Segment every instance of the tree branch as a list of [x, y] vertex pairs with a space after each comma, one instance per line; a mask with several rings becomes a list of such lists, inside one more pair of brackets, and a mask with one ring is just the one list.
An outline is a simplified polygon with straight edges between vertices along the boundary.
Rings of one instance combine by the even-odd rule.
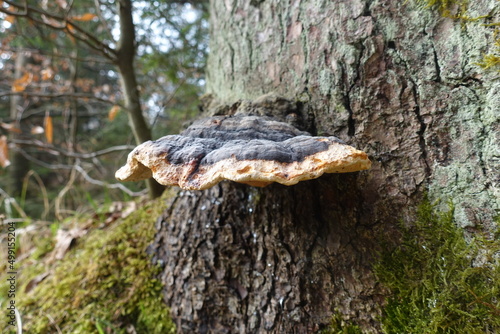
[[46, 53], [41, 50], [33, 48], [19, 48], [13, 49], [8, 47], [6, 48], [0, 46], [0, 51], [4, 52], [19, 53], [25, 52], [42, 56], [49, 57], [58, 58], [62, 58], [72, 60], [76, 60], [82, 62], [88, 63], [88, 62], [108, 64], [115, 64], [112, 62], [108, 59], [105, 59], [97, 57], [81, 57], [54, 53]]
[[[138, 144], [152, 139], [151, 131], [142, 113], [142, 108], [140, 102], [140, 98], [134, 66], [135, 48], [136, 38], [132, 12], [132, 5], [131, 0], [118, 0], [117, 2], [120, 25], [120, 37], [116, 51], [117, 57], [117, 65], [119, 69], [121, 82], [125, 99], [125, 104], [129, 119], [136, 142]], [[159, 197], [165, 188], [159, 184], [152, 178], [146, 181], [149, 189], [150, 197], [153, 198]]]
[[75, 170], [81, 174], [86, 181], [92, 184], [104, 187], [111, 189], [118, 189], [124, 192], [133, 197], [143, 196], [147, 194], [147, 189], [143, 190], [139, 192], [132, 191], [122, 184], [118, 183], [109, 183], [97, 180], [93, 178], [79, 165], [62, 165], [60, 164], [54, 165], [46, 163], [31, 156], [23, 150], [18, 151], [29, 160], [43, 167], [53, 170]]
[[136, 75], [134, 69], [135, 45], [135, 28], [133, 23], [132, 10], [132, 5], [130, 0], [117, 0], [120, 23], [120, 37], [116, 51], [118, 58], [117, 64], [120, 74], [120, 79], [125, 101], [125, 110], [127, 110], [133, 133], [137, 144], [151, 140], [151, 131], [142, 113], [142, 110]]
[[0, 98], [7, 96], [15, 96], [20, 95], [32, 97], [51, 98], [56, 98], [67, 97], [81, 99], [90, 99], [108, 104], [117, 105], [123, 108], [124, 106], [120, 104], [110, 100], [102, 98], [97, 97], [94, 95], [78, 93], [61, 93], [55, 94], [39, 93], [23, 91], [19, 92], [14, 92], [10, 91], [8, 92], [4, 92], [0, 93]]
[[[72, 37], [81, 41], [93, 49], [100, 52], [105, 57], [115, 62], [116, 60], [116, 51], [104, 43], [92, 34], [79, 26], [79, 25], [69, 18], [65, 16], [61, 16], [53, 14], [35, 7], [30, 6], [25, 2], [23, 6], [9, 0], [3, 1], [21, 12], [16, 12], [10, 11], [0, 6], [0, 12], [17, 17], [25, 17], [35, 22], [46, 26], [56, 30], [63, 30]], [[40, 15], [41, 19], [38, 18], [30, 14], [33, 13]]]
[[62, 155], [67, 157], [85, 159], [90, 159], [115, 152], [128, 150], [132, 150], [136, 146], [130, 145], [122, 145], [110, 147], [105, 149], [93, 152], [87, 153], [79, 153], [66, 151], [57, 147], [53, 145], [49, 144], [36, 140], [30, 140], [14, 139], [9, 141], [9, 142], [13, 144], [27, 146], [31, 146], [46, 150], [51, 154], [57, 156]]

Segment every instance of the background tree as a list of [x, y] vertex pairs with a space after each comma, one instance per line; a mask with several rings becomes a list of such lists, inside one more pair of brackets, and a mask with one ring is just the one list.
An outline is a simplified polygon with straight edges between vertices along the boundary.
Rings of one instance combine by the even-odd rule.
[[[97, 185], [121, 189], [134, 196], [139, 188], [129, 190], [111, 180], [123, 150], [129, 148], [124, 142], [130, 143], [130, 134], [122, 130], [124, 125], [120, 110], [127, 111], [135, 141], [142, 142], [152, 138], [150, 127], [164, 127], [167, 119], [171, 130], [198, 109], [193, 103], [203, 84], [202, 68], [204, 63], [206, 19], [202, 12], [203, 4], [193, 5], [168, 1], [158, 1], [152, 6], [139, 2], [133, 8], [130, 1], [107, 2], [83, 1], [26, 2], [4, 1], [0, 9], [5, 19], [1, 32], [3, 65], [6, 74], [2, 79], [1, 98], [4, 102], [22, 95], [25, 105], [18, 118], [25, 123], [20, 138], [13, 138], [16, 127], [7, 110], [1, 115], [5, 134], [9, 134], [11, 153], [29, 158], [44, 168], [38, 170], [47, 184], [64, 184], [80, 172], [85, 180]], [[27, 54], [31, 62], [17, 81], [14, 77], [13, 63], [19, 54]], [[157, 196], [163, 188], [150, 181], [150, 195]], [[188, 99], [182, 106], [187, 112], [181, 117], [177, 111], [180, 97]], [[53, 123], [54, 132], [45, 130], [45, 137], [40, 133], [49, 119]], [[169, 55], [168, 69], [159, 63], [160, 55]], [[19, 168], [11, 166], [10, 170], [15, 171], [22, 178], [26, 174]], [[158, 32], [169, 32], [167, 37], [152, 35], [153, 28]], [[75, 195], [76, 190], [68, 182], [66, 189]], [[51, 170], [67, 170], [58, 175]], [[137, 76], [138, 70], [145, 69], [144, 74]], [[81, 203], [81, 198], [75, 198], [74, 204]], [[139, 61], [135, 60], [136, 51], [139, 51]], [[164, 135], [166, 131], [159, 130], [157, 135]]]
[[366, 332], [380, 332], [380, 318], [388, 292], [378, 283], [372, 267], [382, 246], [399, 241], [398, 221], [411, 226], [423, 194], [455, 204], [454, 219], [466, 232], [490, 235], [498, 229], [494, 218], [498, 211], [498, 107], [500, 90], [497, 70], [485, 71], [479, 67], [484, 55], [495, 53], [494, 23], [499, 21], [498, 1], [482, 0], [470, 4], [434, 1], [438, 10], [398, 1], [268, 1], [238, 0], [233, 2], [211, 1], [211, 33], [207, 88], [219, 110], [236, 108], [240, 99], [254, 99], [265, 93], [274, 92], [289, 99], [294, 107], [287, 111], [300, 116], [306, 129], [314, 134], [334, 134], [352, 145], [369, 153], [374, 164], [370, 171], [345, 175], [328, 175], [290, 187], [275, 185], [260, 189], [232, 183], [223, 183], [202, 192], [180, 191], [159, 221], [156, 241], [151, 250], [162, 265], [165, 299], [179, 330], [187, 332], [296, 333], [314, 332], [326, 326], [334, 314], [339, 323], [352, 323]]

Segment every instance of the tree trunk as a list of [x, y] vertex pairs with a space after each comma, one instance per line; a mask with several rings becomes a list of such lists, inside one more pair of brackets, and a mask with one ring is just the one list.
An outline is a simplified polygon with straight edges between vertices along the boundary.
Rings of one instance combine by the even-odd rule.
[[[132, 12], [132, 4], [130, 0], [121, 0], [117, 1], [120, 20], [120, 39], [117, 48], [117, 64], [120, 75], [120, 80], [125, 100], [125, 106], [127, 110], [129, 122], [137, 145], [152, 139], [151, 132], [142, 111], [138, 87], [134, 65], [135, 51], [135, 27], [133, 23]], [[156, 198], [162, 194], [164, 187], [157, 183], [155, 180], [150, 178], [146, 181], [148, 187], [150, 198]]]
[[[428, 192], [431, 198], [449, 199], [455, 204], [455, 219], [462, 226], [470, 226], [491, 231], [495, 229], [493, 216], [500, 206], [495, 186], [498, 181], [498, 106], [500, 87], [495, 72], [485, 72], [475, 65], [492, 45], [491, 28], [474, 21], [459, 21], [443, 17], [430, 9], [416, 9], [410, 2], [384, 1], [250, 0], [213, 1], [211, 5], [211, 42], [207, 81], [208, 89], [218, 100], [230, 104], [239, 99], [253, 99], [271, 91], [293, 100], [307, 130], [315, 134], [333, 134], [370, 155], [374, 166], [368, 172], [328, 175], [290, 187], [272, 185], [262, 189], [226, 182], [206, 191], [196, 192], [180, 191], [157, 224], [158, 232], [152, 251], [164, 268], [165, 298], [180, 332], [213, 333], [302, 333], [315, 331], [328, 324], [333, 313], [358, 325], [366, 332], [380, 331], [379, 319], [385, 296], [372, 271], [373, 261], [381, 244], [396, 239], [398, 220], [410, 223], [423, 193]], [[480, 0], [470, 5], [468, 16], [473, 17], [488, 14], [496, 4], [496, 0]]]

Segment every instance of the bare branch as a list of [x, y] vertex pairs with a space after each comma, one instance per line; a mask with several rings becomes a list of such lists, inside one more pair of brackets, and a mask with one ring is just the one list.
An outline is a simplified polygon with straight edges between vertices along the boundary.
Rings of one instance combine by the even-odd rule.
[[67, 97], [81, 99], [90, 99], [105, 103], [114, 105], [118, 105], [123, 108], [124, 107], [120, 104], [110, 100], [98, 97], [94, 95], [78, 93], [67, 93], [69, 92], [63, 93], [53, 94], [39, 93], [23, 91], [19, 92], [14, 92], [10, 91], [8, 92], [4, 92], [0, 93], [0, 98], [7, 96], [20, 95], [33, 97], [50, 98], [58, 98]]
[[70, 12], [73, 7], [74, 1], [69, 1], [69, 5], [67, 7], [66, 11], [65, 16], [68, 16]]
[[79, 165], [73, 165], [49, 164], [33, 157], [24, 151], [23, 150], [19, 150], [20, 153], [29, 160], [43, 167], [53, 170], [75, 170], [81, 174], [86, 181], [92, 184], [104, 187], [111, 189], [118, 189], [124, 192], [133, 197], [143, 196], [147, 194], [147, 189], [137, 192], [133, 191], [129, 189], [121, 183], [109, 183], [101, 181], [94, 179]]
[[42, 56], [49, 57], [57, 58], [61, 58], [83, 62], [88, 62], [108, 64], [114, 64], [108, 59], [88, 56], [86, 57], [81, 57], [61, 54], [55, 53], [46, 53], [41, 50], [32, 48], [16, 48], [16, 49], [0, 47], [0, 51], [6, 52], [19, 53], [25, 52]]
[[0, 7], [0, 12], [2, 12], [8, 15], [17, 16], [24, 16], [28, 14], [28, 8], [27, 1], [24, 1], [24, 5], [22, 6], [15, 3], [11, 1], [7, 0], [6, 0], [2, 2], [4, 2], [10, 6], [11, 6], [19, 10], [23, 10], [25, 12], [12, 12], [2, 7]]
[[[188, 77], [184, 78], [183, 78], [180, 83], [176, 86], [174, 90], [170, 95], [168, 99], [161, 104], [161, 106], [163, 109], [175, 98], [177, 93], [184, 83], [186, 82], [187, 78]], [[161, 109], [155, 116], [153, 119], [151, 127], [153, 127], [155, 126], [159, 116]]]
[[104, 182], [91, 178], [81, 166], [77, 165], [76, 164], [75, 168], [84, 178], [86, 181], [92, 184], [105, 187], [108, 188], [115, 189], [119, 189], [131, 196], [135, 197], [147, 195], [148, 191], [149, 190], [145, 189], [139, 192], [135, 192], [129, 189], [122, 184], [120, 183], [112, 183], [114, 184]]
[[[45, 186], [42, 179], [41, 178], [38, 173], [37, 174], [34, 170], [30, 170], [26, 175], [24, 178], [23, 185], [23, 193], [25, 193], [27, 188], [28, 182], [31, 177], [33, 177], [37, 183], [42, 193], [42, 195], [44, 206], [44, 210], [42, 214], [41, 215], [42, 219], [45, 219], [50, 210], [48, 194]], [[24, 199], [23, 202], [21, 203], [24, 203]]]
[[67, 157], [85, 159], [90, 159], [115, 152], [130, 150], [136, 147], [132, 145], [122, 145], [110, 147], [105, 149], [94, 152], [86, 153], [78, 153], [66, 151], [57, 147], [53, 145], [42, 142], [38, 140], [30, 140], [14, 139], [9, 142], [18, 145], [29, 146], [33, 146], [42, 149], [47, 150], [47, 152], [53, 155], [58, 156], [62, 155]]
[[13, 198], [5, 191], [1, 188], [0, 189], [0, 204], [2, 203], [4, 198], [5, 198], [5, 210], [7, 215], [7, 219], [12, 217], [11, 206], [10, 208], [11, 205], [16, 209], [18, 213], [23, 219], [27, 219], [28, 217], [24, 211], [14, 198]]

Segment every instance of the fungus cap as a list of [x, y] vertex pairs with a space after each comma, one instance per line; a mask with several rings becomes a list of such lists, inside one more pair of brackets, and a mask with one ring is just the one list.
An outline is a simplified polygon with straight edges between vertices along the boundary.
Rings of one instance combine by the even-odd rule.
[[286, 123], [276, 121], [266, 117], [252, 116], [217, 116], [197, 121], [180, 134], [166, 136], [154, 141], [148, 141], [138, 146], [129, 154], [126, 165], [119, 169], [114, 176], [121, 181], [137, 181], [152, 177], [163, 185], [175, 185], [184, 189], [195, 190], [207, 189], [225, 179], [260, 187], [276, 182], [286, 185], [293, 185], [301, 181], [317, 178], [324, 173], [335, 173], [352, 172], [369, 169], [371, 164], [367, 154], [348, 145], [335, 137], [315, 137]]

